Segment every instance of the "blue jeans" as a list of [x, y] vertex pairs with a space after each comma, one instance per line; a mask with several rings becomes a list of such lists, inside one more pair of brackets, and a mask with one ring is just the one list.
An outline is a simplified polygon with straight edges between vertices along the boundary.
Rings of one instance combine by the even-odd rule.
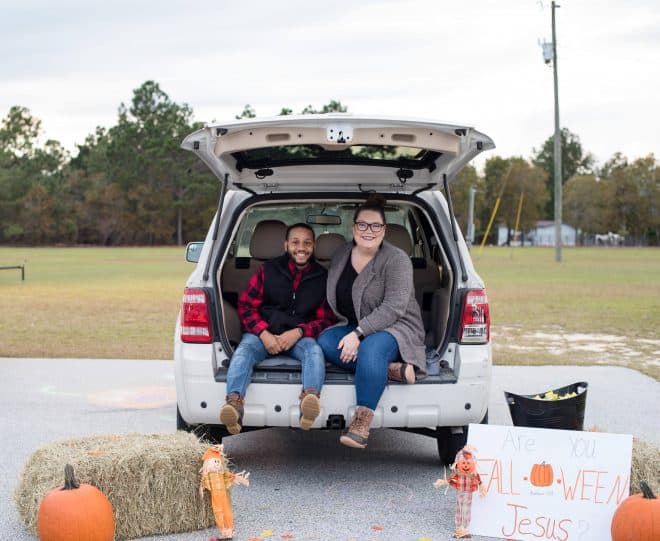
[[[237, 393], [244, 398], [252, 376], [253, 367], [270, 356], [259, 337], [250, 333], [244, 333], [238, 346], [234, 352], [228, 370], [226, 384], [227, 394]], [[314, 389], [320, 393], [325, 375], [325, 361], [322, 350], [314, 338], [304, 337], [297, 341], [291, 349], [282, 353], [301, 361], [303, 389]]]
[[341, 350], [338, 349], [338, 342], [356, 327], [350, 325], [329, 328], [319, 336], [318, 343], [328, 361], [355, 374], [356, 402], [358, 406], [364, 406], [374, 410], [380, 399], [387, 383], [388, 364], [398, 360], [400, 356], [398, 345], [395, 338], [389, 333], [385, 331], [381, 331], [365, 336], [358, 349], [356, 361], [345, 363], [340, 360]]

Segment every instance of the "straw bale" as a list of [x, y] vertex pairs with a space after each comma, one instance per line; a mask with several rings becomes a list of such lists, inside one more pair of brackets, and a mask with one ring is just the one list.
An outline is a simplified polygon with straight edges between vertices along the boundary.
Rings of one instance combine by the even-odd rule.
[[96, 486], [107, 496], [113, 507], [116, 525], [115, 539], [131, 539], [149, 535], [199, 530], [215, 525], [208, 496], [200, 497], [198, 492], [201, 457], [208, 446], [189, 433], [179, 432], [170, 434], [125, 434], [107, 435], [55, 442], [34, 452], [26, 462], [15, 492], [15, 499], [21, 518], [30, 529], [36, 531], [37, 512], [43, 498], [52, 488], [63, 485], [64, 467], [69, 462], [73, 467], [78, 481]]
[[633, 443], [631, 490], [632, 494], [641, 492], [640, 485], [640, 481], [645, 481], [656, 495], [660, 494], [660, 449], [649, 443], [634, 438]]

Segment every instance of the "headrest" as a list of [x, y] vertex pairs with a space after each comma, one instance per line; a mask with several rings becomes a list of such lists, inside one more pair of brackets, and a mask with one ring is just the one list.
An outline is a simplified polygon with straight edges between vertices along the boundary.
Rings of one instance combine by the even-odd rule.
[[401, 249], [408, 255], [412, 255], [413, 247], [413, 243], [410, 235], [408, 231], [404, 226], [397, 224], [387, 224], [384, 239], [386, 240], [395, 246]]
[[344, 245], [346, 241], [343, 235], [336, 233], [323, 233], [318, 236], [316, 240], [315, 253], [316, 259], [320, 261], [329, 261], [334, 253], [340, 246]]
[[286, 225], [282, 222], [278, 220], [265, 220], [258, 223], [253, 232], [250, 242], [250, 251], [251, 257], [261, 260], [269, 260], [284, 254], [284, 243], [286, 236]]

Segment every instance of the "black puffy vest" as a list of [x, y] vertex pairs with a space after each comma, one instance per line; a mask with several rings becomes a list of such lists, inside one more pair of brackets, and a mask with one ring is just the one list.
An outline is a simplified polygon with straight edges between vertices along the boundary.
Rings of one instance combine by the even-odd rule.
[[278, 334], [315, 319], [317, 309], [325, 299], [326, 291], [327, 271], [313, 259], [309, 262], [313, 267], [304, 274], [298, 288], [294, 294], [293, 287], [294, 275], [289, 271], [288, 264], [290, 258], [288, 254], [284, 255], [264, 263], [264, 278], [263, 301], [259, 308], [259, 312], [263, 319], [268, 322], [270, 332]]

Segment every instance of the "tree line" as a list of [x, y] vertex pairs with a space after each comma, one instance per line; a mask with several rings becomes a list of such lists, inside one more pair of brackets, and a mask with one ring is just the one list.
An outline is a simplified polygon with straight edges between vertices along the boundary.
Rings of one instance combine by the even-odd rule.
[[[96, 127], [72, 157], [56, 139], [41, 142], [42, 124], [26, 107], [13, 106], [0, 125], [0, 244], [44, 245], [61, 244], [126, 245], [157, 245], [178, 244], [203, 238], [217, 203], [218, 181], [194, 155], [178, 147], [185, 136], [203, 125], [194, 121], [190, 105], [174, 103], [155, 81], [147, 81], [133, 92], [131, 103], [119, 105], [116, 123], [110, 127]], [[563, 221], [577, 228], [584, 240], [597, 233], [615, 232], [626, 236], [630, 243], [657, 245], [660, 226], [658, 164], [653, 154], [631, 161], [619, 153], [598, 168], [591, 154], [584, 151], [578, 136], [563, 128], [562, 139]], [[537, 149], [533, 149], [531, 158], [493, 156], [486, 161], [482, 176], [471, 166], [466, 167], [452, 185], [452, 196], [458, 220], [466, 231], [470, 188], [476, 189], [474, 212], [477, 242], [484, 235], [497, 201], [494, 224], [503, 225], [512, 232], [518, 220], [518, 231], [529, 231], [540, 220], [553, 219], [553, 140], [551, 136]], [[341, 102], [334, 100], [318, 109], [307, 105], [300, 114], [348, 110]], [[256, 111], [248, 104], [236, 118], [256, 117]], [[279, 115], [293, 114], [292, 109], [284, 107]]]

